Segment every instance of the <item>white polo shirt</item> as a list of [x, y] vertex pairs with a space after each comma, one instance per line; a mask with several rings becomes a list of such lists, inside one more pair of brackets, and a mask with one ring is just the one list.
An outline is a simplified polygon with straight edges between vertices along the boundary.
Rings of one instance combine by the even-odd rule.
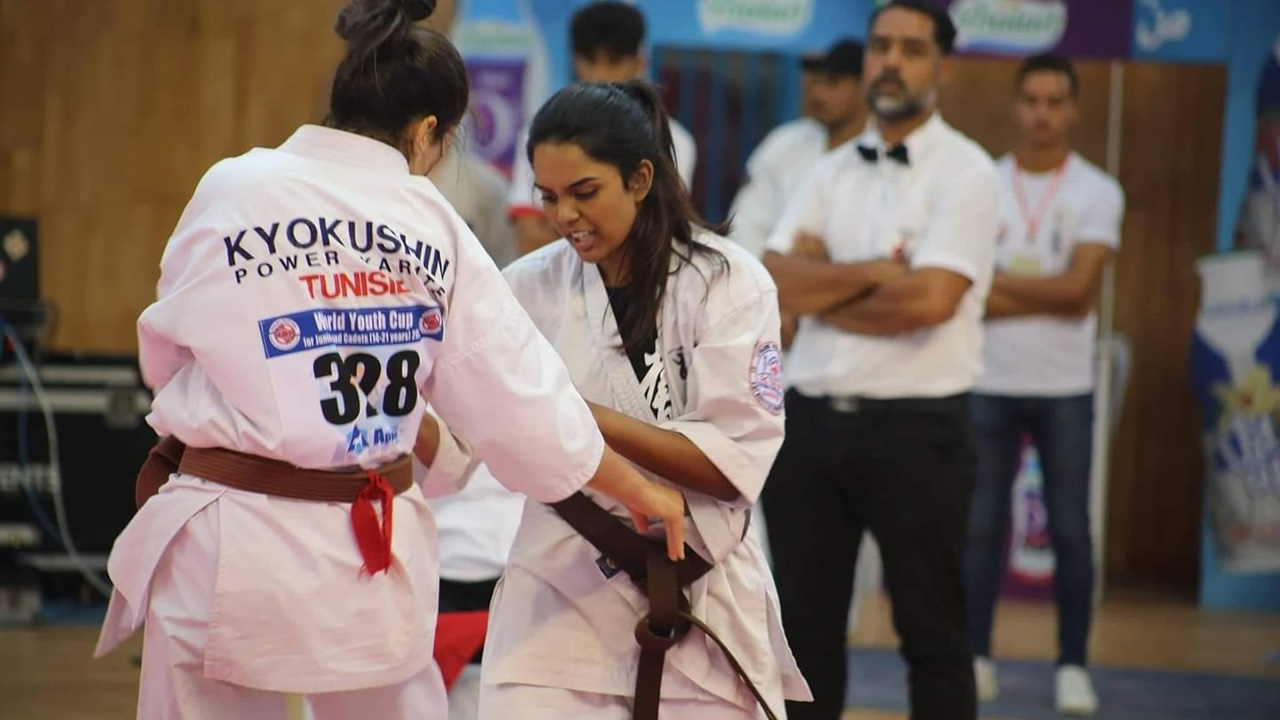
[[[996, 265], [1000, 272], [1038, 276], [1063, 274], [1069, 267], [1073, 251], [1079, 244], [1098, 244], [1118, 249], [1125, 200], [1122, 188], [1112, 177], [1074, 152], [1058, 170], [1036, 174], [1019, 171], [1011, 154], [998, 161], [1002, 203], [1003, 227], [997, 244]], [[979, 392], [1015, 396], [1062, 396], [1089, 393], [1093, 388], [1096, 315], [1092, 313], [1082, 319], [1044, 315], [996, 319], [987, 323], [984, 371], [976, 387]]]
[[[994, 162], [980, 146], [945, 123], [937, 113], [904, 140], [911, 161], [906, 166], [890, 158], [875, 127], [823, 157], [787, 208], [777, 230], [770, 238], [767, 248], [783, 253], [790, 251], [797, 230], [823, 236], [832, 262], [849, 263], [888, 258], [901, 246], [909, 255], [912, 268], [937, 267], [958, 273], [973, 281], [952, 318], [939, 325], [896, 336], [859, 335], [836, 329], [812, 317], [803, 317], [789, 355], [788, 383], [803, 394], [884, 398], [941, 397], [970, 391], [982, 368], [982, 318], [991, 280], [999, 218], [998, 182]], [[878, 161], [864, 159], [858, 147], [877, 148]]]
[[730, 212], [733, 221], [730, 237], [757, 257], [762, 257], [768, 239], [773, 232], [789, 199], [796, 191], [819, 158], [828, 150], [828, 131], [818, 122], [810, 118], [801, 118], [779, 126], [768, 133], [751, 154], [746, 164], [746, 181], [735, 196]]
[[[535, 178], [526, 150], [529, 134], [529, 126], [520, 133], [512, 175], [512, 181], [508, 198], [508, 215], [511, 219], [521, 215], [532, 214], [542, 216], [542, 202], [534, 186]], [[673, 118], [668, 118], [677, 169], [686, 186], [691, 190], [697, 158], [697, 150], [694, 138], [684, 127]]]

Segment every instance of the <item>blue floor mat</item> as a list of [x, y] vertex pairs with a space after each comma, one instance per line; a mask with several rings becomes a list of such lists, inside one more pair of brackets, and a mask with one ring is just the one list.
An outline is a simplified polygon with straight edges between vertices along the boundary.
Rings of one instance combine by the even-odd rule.
[[[1100, 700], [1100, 708], [1093, 720], [1280, 720], [1280, 680], [1196, 673], [1113, 668], [1093, 666], [1090, 671]], [[998, 661], [1000, 697], [979, 707], [979, 717], [1013, 720], [1057, 720], [1062, 717], [1053, 710], [1054, 666], [1047, 661]], [[850, 650], [848, 707], [906, 712], [907, 707], [906, 670], [898, 655], [890, 650]]]

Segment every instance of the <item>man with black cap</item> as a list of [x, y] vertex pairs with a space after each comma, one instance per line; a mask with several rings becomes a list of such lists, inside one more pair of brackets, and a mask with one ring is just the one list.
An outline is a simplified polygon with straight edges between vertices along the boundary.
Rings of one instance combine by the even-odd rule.
[[841, 39], [824, 54], [804, 57], [801, 62], [805, 75], [804, 110], [805, 116], [777, 127], [764, 137], [747, 161], [747, 179], [735, 198], [731, 212], [734, 219], [732, 238], [759, 257], [763, 254], [766, 240], [774, 230], [791, 192], [798, 186], [821, 155], [862, 133], [866, 116], [861, 84], [863, 46], [853, 39]]

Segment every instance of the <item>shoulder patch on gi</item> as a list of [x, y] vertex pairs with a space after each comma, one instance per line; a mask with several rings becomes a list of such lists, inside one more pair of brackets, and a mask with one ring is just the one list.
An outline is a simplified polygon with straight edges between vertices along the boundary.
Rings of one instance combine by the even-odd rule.
[[749, 379], [752, 393], [758, 403], [769, 412], [776, 415], [782, 412], [784, 404], [784, 391], [781, 377], [782, 373], [781, 354], [778, 343], [771, 341], [758, 342], [753, 355], [749, 375]]

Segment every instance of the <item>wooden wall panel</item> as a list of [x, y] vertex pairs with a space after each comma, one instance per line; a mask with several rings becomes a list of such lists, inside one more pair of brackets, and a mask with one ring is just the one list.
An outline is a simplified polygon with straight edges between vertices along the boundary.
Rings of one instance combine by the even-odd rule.
[[[279, 144], [298, 124], [321, 119], [341, 44], [330, 28], [342, 0], [96, 0], [0, 0], [0, 212], [34, 214], [41, 220], [43, 290], [61, 312], [51, 344], [63, 349], [133, 351], [136, 317], [153, 296], [160, 252], [195, 184], [210, 163], [253, 147]], [[1133, 378], [1113, 447], [1107, 569], [1115, 576], [1193, 583], [1196, 571], [1201, 467], [1185, 357], [1196, 305], [1193, 259], [1212, 248], [1225, 71], [1219, 68], [1129, 65], [1126, 70], [1121, 180], [1129, 196], [1123, 249], [1117, 262], [1116, 325], [1134, 344]], [[1013, 138], [1009, 112], [1014, 61], [957, 60], [940, 99], [946, 118], [997, 155], [1007, 151]], [[1101, 166], [1105, 158], [1109, 77], [1107, 63], [1081, 63], [1083, 121], [1076, 138], [1082, 153]]]
[[[993, 156], [998, 157], [1011, 150], [1016, 136], [1011, 114], [1014, 80], [1018, 63], [1009, 59], [965, 59], [955, 60], [940, 93], [939, 104], [946, 119], [985, 147]], [[1109, 64], [1101, 61], [1077, 62], [1077, 72], [1080, 78], [1079, 102], [1081, 121], [1074, 134], [1075, 146], [1086, 158], [1100, 166], [1105, 166], [1110, 78]]]
[[0, 0], [0, 93], [5, 107], [0, 133], [0, 212], [35, 215], [41, 222], [42, 292], [56, 305], [59, 319], [50, 345], [67, 349], [133, 351], [136, 317], [153, 297], [160, 253], [198, 179], [213, 162], [255, 147], [279, 144], [297, 125], [322, 119], [331, 75], [343, 45], [330, 29], [342, 0], [301, 3], [291, 0], [101, 0], [89, 4], [65, 0]]
[[1109, 546], [1107, 566], [1116, 575], [1174, 582], [1183, 587], [1195, 587], [1199, 563], [1201, 488], [1204, 466], [1199, 438], [1198, 409], [1191, 394], [1188, 353], [1198, 305], [1199, 283], [1194, 266], [1195, 259], [1214, 250], [1226, 75], [1224, 67], [1130, 64], [1125, 69], [1120, 180], [1128, 196], [1124, 244], [1116, 265], [1116, 329], [1127, 335], [1134, 348], [1134, 363], [1127, 400], [1113, 448], [1110, 533], [1125, 540]]

